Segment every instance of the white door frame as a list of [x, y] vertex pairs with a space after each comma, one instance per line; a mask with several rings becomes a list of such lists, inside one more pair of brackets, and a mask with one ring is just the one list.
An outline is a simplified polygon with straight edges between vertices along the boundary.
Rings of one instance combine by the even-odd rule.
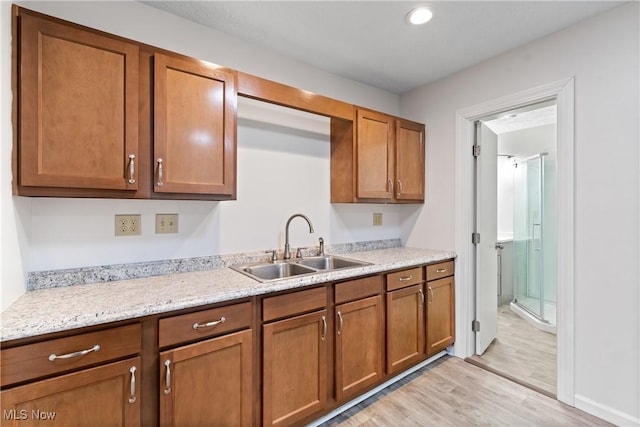
[[456, 299], [456, 335], [455, 356], [468, 357], [474, 354], [475, 343], [471, 325], [475, 312], [475, 279], [474, 248], [471, 242], [471, 234], [474, 230], [473, 187], [474, 183], [472, 147], [475, 135], [473, 122], [489, 115], [555, 98], [557, 107], [557, 297], [557, 399], [574, 407], [574, 362], [575, 358], [574, 339], [574, 204], [575, 200], [574, 181], [574, 77], [564, 80], [555, 82], [459, 110], [456, 113], [455, 180], [455, 211], [456, 283], [457, 293], [460, 297]]

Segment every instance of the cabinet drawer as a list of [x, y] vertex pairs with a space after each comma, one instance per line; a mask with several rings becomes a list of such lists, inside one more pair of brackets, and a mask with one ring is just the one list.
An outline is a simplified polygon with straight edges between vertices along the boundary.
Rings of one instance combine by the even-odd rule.
[[160, 319], [159, 324], [159, 347], [163, 348], [172, 345], [195, 340], [214, 336], [226, 332], [250, 327], [251, 323], [251, 302], [244, 302], [246, 303], [235, 304], [197, 312]]
[[439, 279], [445, 277], [452, 276], [454, 273], [454, 260], [429, 265], [426, 267], [427, 281]]
[[141, 348], [141, 324], [134, 324], [100, 331], [81, 334], [2, 350], [1, 355], [1, 384], [4, 386], [57, 373], [71, 370], [139, 353]]
[[338, 304], [375, 295], [380, 294], [383, 288], [383, 276], [373, 276], [349, 281], [336, 284], [335, 287], [335, 303]]
[[393, 273], [387, 274], [387, 281], [386, 290], [389, 291], [406, 287], [421, 283], [424, 281], [423, 267], [417, 267], [415, 268], [409, 269]]
[[327, 299], [326, 286], [316, 288], [267, 298], [263, 300], [263, 321], [268, 321], [284, 317], [290, 316], [319, 309], [326, 307]]

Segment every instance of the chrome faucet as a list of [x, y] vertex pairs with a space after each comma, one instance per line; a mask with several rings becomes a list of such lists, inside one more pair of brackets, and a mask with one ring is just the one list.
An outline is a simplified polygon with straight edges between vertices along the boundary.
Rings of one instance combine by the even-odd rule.
[[289, 225], [292, 220], [296, 217], [300, 217], [306, 220], [309, 226], [309, 232], [314, 233], [313, 225], [310, 220], [307, 216], [303, 214], [298, 213], [291, 216], [288, 220], [286, 224], [285, 231], [285, 241], [284, 254], [283, 259], [287, 260], [291, 258], [291, 255], [289, 241]]

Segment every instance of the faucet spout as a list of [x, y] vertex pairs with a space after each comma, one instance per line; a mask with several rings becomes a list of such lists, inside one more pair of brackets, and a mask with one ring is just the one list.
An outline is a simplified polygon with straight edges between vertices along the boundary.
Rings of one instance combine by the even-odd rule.
[[309, 227], [309, 232], [314, 233], [313, 225], [308, 217], [304, 214], [296, 213], [290, 217], [286, 223], [285, 230], [285, 243], [284, 254], [283, 259], [290, 259], [291, 255], [289, 241], [289, 226], [291, 222], [294, 218], [299, 217], [303, 218], [308, 223]]

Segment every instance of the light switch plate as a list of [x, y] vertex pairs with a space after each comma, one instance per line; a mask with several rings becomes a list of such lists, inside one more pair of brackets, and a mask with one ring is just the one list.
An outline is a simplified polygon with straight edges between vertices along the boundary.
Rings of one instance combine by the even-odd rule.
[[118, 213], [115, 217], [115, 236], [134, 236], [141, 235], [141, 214], [119, 215]]
[[156, 234], [174, 234], [178, 233], [178, 213], [174, 214], [156, 214]]

